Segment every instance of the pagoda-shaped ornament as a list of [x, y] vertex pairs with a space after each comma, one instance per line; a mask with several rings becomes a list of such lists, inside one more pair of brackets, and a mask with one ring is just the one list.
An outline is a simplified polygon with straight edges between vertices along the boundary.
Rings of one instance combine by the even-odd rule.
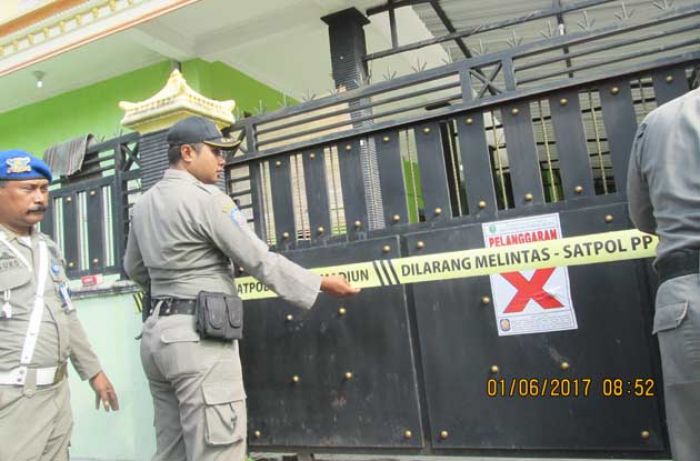
[[164, 88], [153, 96], [141, 102], [133, 102], [121, 101], [118, 106], [125, 112], [121, 124], [140, 133], [145, 134], [167, 129], [180, 120], [194, 115], [206, 117], [213, 121], [220, 129], [233, 124], [235, 120], [232, 113], [235, 106], [235, 100], [218, 101], [205, 97], [191, 88], [179, 70], [175, 69], [171, 74]]

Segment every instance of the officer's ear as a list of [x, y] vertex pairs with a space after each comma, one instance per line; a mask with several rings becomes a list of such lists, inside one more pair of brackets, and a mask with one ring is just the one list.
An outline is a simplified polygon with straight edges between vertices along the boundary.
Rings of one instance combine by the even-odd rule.
[[187, 144], [184, 144], [180, 146], [180, 154], [181, 160], [185, 163], [191, 163], [194, 159], [194, 157], [196, 153], [196, 151], [191, 145]]

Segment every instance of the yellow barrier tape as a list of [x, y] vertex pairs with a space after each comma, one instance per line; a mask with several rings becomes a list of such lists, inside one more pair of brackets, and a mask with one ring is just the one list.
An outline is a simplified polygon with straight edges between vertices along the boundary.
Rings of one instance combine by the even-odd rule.
[[[584, 265], [653, 257], [658, 243], [657, 237], [634, 230], [624, 230], [507, 246], [446, 252], [333, 266], [310, 269], [321, 275], [344, 275], [355, 287], [368, 288], [481, 276], [493, 274], [553, 267]], [[243, 300], [263, 299], [278, 296], [251, 276], [236, 279], [237, 290]]]

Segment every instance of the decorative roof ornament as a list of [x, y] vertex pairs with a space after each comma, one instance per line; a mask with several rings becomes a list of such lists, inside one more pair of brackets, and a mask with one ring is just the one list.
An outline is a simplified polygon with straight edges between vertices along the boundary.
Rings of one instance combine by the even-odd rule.
[[193, 115], [203, 116], [212, 120], [219, 129], [233, 124], [235, 119], [232, 113], [236, 104], [234, 100], [220, 101], [210, 99], [198, 93], [189, 86], [179, 70], [175, 69], [171, 74], [165, 87], [153, 96], [141, 102], [133, 102], [121, 101], [118, 106], [126, 113], [120, 123], [124, 126], [144, 134], [166, 129], [178, 121]]

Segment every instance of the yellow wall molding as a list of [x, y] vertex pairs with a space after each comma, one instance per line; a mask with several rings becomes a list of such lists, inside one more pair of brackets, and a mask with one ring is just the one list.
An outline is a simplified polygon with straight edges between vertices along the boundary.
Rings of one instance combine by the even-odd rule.
[[132, 27], [201, 0], [86, 0], [75, 7], [62, 11], [56, 15], [0, 38], [0, 77], [92, 42], [107, 36]]

